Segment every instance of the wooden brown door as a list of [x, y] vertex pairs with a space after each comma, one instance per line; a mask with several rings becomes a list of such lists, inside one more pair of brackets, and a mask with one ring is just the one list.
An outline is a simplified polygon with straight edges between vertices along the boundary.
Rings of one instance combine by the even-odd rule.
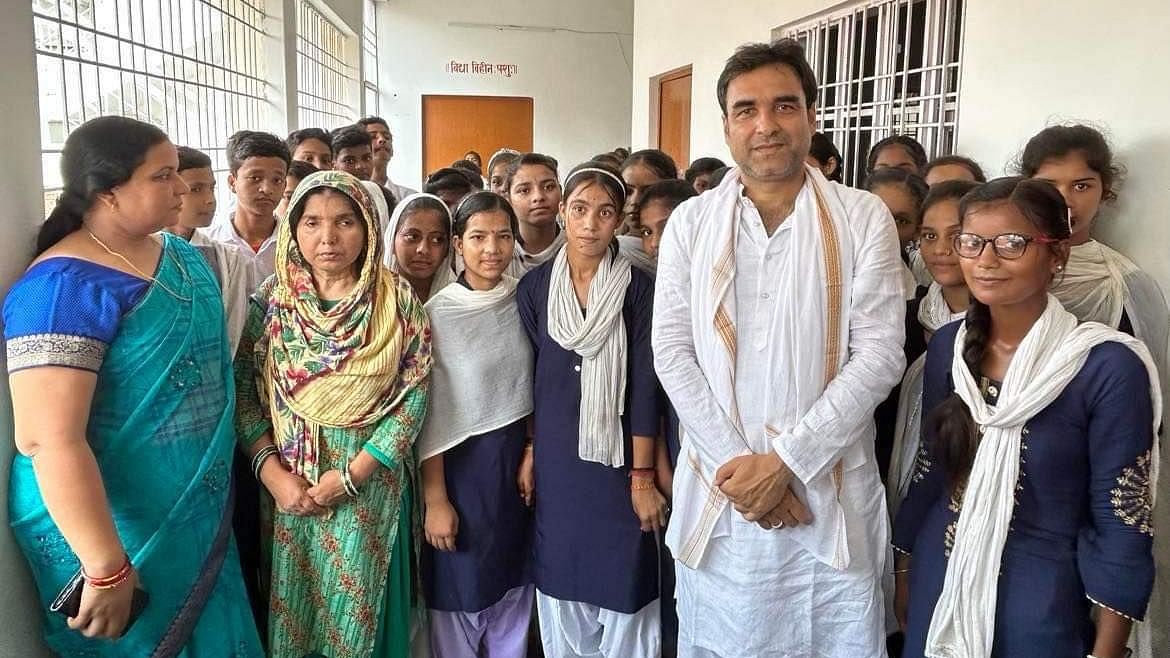
[[682, 70], [664, 75], [659, 79], [658, 136], [658, 148], [671, 156], [675, 161], [681, 171], [689, 165], [691, 110], [692, 75], [690, 66]]
[[505, 147], [528, 153], [533, 148], [533, 99], [522, 97], [423, 95], [422, 100], [423, 166], [422, 176], [424, 180], [429, 174], [462, 158], [467, 151], [475, 150], [482, 156], [484, 168], [494, 151]]

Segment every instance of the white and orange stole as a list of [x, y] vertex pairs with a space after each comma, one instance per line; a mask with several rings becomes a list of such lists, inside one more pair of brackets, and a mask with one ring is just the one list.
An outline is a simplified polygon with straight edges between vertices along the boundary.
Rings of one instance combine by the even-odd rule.
[[[798, 424], [846, 362], [848, 355], [848, 312], [854, 266], [852, 242], [846, 212], [837, 193], [820, 172], [806, 166], [806, 185], [788, 222], [792, 222], [791, 253], [783, 278], [775, 283], [775, 293], [788, 300], [789, 313], [777, 312], [769, 321], [762, 356], [768, 363], [769, 380], [756, 383], [766, 400], [764, 435], [770, 440]], [[716, 197], [701, 210], [692, 257], [691, 308], [696, 357], [717, 402], [737, 432], [745, 455], [753, 452], [736, 400], [737, 313], [734, 286], [740, 217], [740, 187], [736, 171], [717, 188], [706, 193]], [[720, 518], [726, 514], [729, 500], [712, 483], [719, 464], [707, 463], [685, 440], [676, 473], [675, 508], [666, 541], [677, 559], [690, 568], [698, 568]], [[836, 466], [809, 483], [795, 480], [792, 485], [815, 519], [813, 523], [783, 530], [820, 561], [837, 569], [846, 569], [850, 561], [844, 512], [839, 500], [843, 473], [865, 461], [865, 450], [850, 449]]]

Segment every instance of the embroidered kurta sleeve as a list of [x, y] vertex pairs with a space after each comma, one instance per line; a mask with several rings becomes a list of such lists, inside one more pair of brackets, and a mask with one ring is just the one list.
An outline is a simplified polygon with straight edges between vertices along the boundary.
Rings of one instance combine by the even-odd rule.
[[139, 298], [146, 288], [146, 282], [127, 275], [109, 277], [112, 283], [120, 284], [118, 288], [101, 284], [74, 273], [54, 269], [50, 260], [35, 267], [10, 289], [3, 308], [8, 369], [10, 373], [24, 369], [44, 366], [67, 367], [96, 372], [100, 370], [108, 347], [117, 335], [124, 312]]
[[400, 297], [399, 310], [405, 320], [403, 324], [405, 330], [410, 332], [410, 337], [404, 346], [399, 367], [399, 376], [402, 380], [399, 386], [406, 389], [402, 399], [392, 411], [379, 421], [373, 434], [362, 447], [387, 468], [397, 468], [409, 454], [420, 432], [426, 413], [430, 379], [431, 355], [431, 338], [429, 321], [421, 303], [412, 295]]
[[892, 543], [895, 549], [904, 554], [912, 553], [919, 530], [929, 511], [946, 490], [946, 478], [942, 466], [934, 460], [936, 437], [927, 421], [932, 410], [952, 393], [949, 375], [955, 330], [951, 328], [942, 330], [934, 336], [928, 350], [924, 370], [922, 409], [921, 438], [907, 495], [899, 508], [893, 524]]
[[848, 314], [848, 358], [842, 369], [800, 421], [788, 431], [776, 436], [772, 442], [775, 451], [801, 481], [807, 483], [827, 473], [856, 442], [870, 437], [874, 410], [900, 380], [906, 365], [903, 351], [905, 302], [900, 279], [902, 268], [894, 223], [888, 211], [877, 197], [865, 193], [856, 203], [846, 205], [853, 234], [854, 268]]
[[1140, 359], [1127, 347], [1113, 343], [1106, 343], [1094, 349], [1085, 367], [1089, 369], [1097, 356], [1103, 361], [1098, 380], [1089, 392], [1090, 421], [1088, 431], [1090, 523], [1081, 531], [1078, 542], [1078, 565], [1086, 594], [1090, 600], [1132, 619], [1143, 619], [1153, 585], [1152, 528], [1151, 450], [1153, 439], [1152, 408], [1148, 374]]
[[655, 374], [651, 344], [651, 329], [653, 310], [653, 289], [649, 278], [639, 272], [634, 272], [627, 299], [627, 317], [629, 334], [628, 347], [630, 396], [630, 407], [628, 411], [632, 435], [656, 437], [660, 434], [662, 409], [659, 404], [659, 384]]
[[238, 442], [245, 447], [249, 446], [272, 427], [267, 408], [261, 401], [257, 382], [258, 368], [254, 352], [255, 345], [265, 330], [264, 321], [265, 309], [255, 297], [249, 300], [249, 310], [233, 363], [236, 388], [236, 405], [235, 426]]
[[656, 280], [652, 336], [655, 368], [659, 379], [687, 433], [688, 445], [693, 446], [708, 464], [719, 466], [750, 451], [717, 401], [697, 358], [694, 335], [691, 268], [694, 235], [693, 218], [682, 215], [683, 205], [667, 224], [660, 247]]

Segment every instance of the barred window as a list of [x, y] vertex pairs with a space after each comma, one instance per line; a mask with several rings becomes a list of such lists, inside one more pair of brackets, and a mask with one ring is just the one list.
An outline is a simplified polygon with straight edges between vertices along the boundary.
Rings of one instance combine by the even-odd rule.
[[866, 159], [871, 145], [890, 134], [904, 134], [917, 138], [932, 156], [952, 153], [959, 109], [964, 9], [964, 0], [867, 0], [779, 28], [773, 36], [793, 37], [803, 44], [818, 81], [817, 125], [841, 151], [844, 161], [844, 181], [854, 186], [864, 180]]
[[297, 12], [297, 63], [298, 81], [297, 94], [299, 127], [317, 127], [328, 129], [355, 122], [355, 104], [350, 97], [351, 89], [357, 77], [356, 67], [349, 57], [349, 36], [308, 0], [299, 0]]
[[380, 104], [378, 82], [378, 40], [376, 4], [374, 0], [365, 0], [363, 19], [363, 68], [362, 72], [363, 80], [363, 115], [379, 115]]
[[167, 132], [174, 143], [194, 147], [211, 155], [216, 171], [226, 170], [225, 142], [232, 131], [263, 124], [266, 70], [263, 59], [265, 0], [33, 0], [46, 213], [61, 191], [60, 155], [67, 134], [89, 119], [110, 114], [127, 116], [155, 124]]

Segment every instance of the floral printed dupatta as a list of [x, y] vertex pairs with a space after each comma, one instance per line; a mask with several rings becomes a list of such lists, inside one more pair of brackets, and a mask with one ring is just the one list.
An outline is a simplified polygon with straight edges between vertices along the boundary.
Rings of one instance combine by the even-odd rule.
[[[279, 223], [275, 275], [259, 290], [259, 296], [269, 298], [264, 334], [255, 346], [261, 398], [269, 407], [275, 443], [283, 460], [294, 472], [315, 483], [318, 473], [320, 427], [353, 428], [372, 425], [400, 403], [405, 393], [427, 377], [432, 362], [428, 350], [404, 361], [403, 348], [415, 334], [430, 332], [422, 307], [414, 317], [401, 316], [397, 296], [410, 293], [409, 288], [398, 276], [382, 267], [381, 225], [368, 192], [355, 177], [341, 171], [321, 171], [307, 177], [298, 186], [290, 203], [287, 217], [298, 217], [309, 195], [330, 187], [355, 202], [366, 228], [366, 246], [357, 283], [344, 299], [328, 310], [322, 310], [309, 267], [296, 242], [291, 222]], [[278, 414], [279, 407], [287, 407], [293, 414]]]

